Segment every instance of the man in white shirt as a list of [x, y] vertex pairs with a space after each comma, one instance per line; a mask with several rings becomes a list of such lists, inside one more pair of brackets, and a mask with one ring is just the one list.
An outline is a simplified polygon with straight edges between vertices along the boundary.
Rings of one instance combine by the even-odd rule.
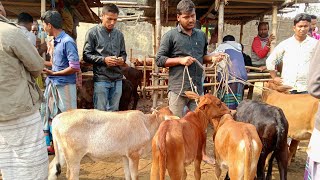
[[[317, 40], [306, 35], [310, 27], [311, 19], [310, 15], [303, 13], [297, 15], [294, 19], [294, 23], [293, 30], [295, 33], [293, 36], [281, 42], [272, 52], [266, 61], [267, 69], [270, 70], [271, 77], [276, 81], [292, 87], [291, 93], [295, 94], [299, 93], [307, 93], [307, 80], [309, 72], [309, 66], [311, 57], [317, 43]], [[281, 62], [283, 62], [283, 68], [281, 78], [276, 76], [275, 66]]]
[[30, 14], [26, 13], [23, 12], [18, 15], [18, 26], [26, 36], [29, 41], [35, 46], [36, 46], [36, 36], [31, 32], [31, 28], [33, 23], [33, 18]]

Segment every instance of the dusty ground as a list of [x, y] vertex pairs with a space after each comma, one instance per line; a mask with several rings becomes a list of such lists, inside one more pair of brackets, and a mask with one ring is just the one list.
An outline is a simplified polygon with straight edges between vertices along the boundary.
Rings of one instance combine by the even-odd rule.
[[[117, 158], [109, 159], [105, 162], [94, 162], [87, 158], [84, 158], [81, 163], [80, 178], [82, 180], [120, 180], [124, 179], [124, 172], [121, 158]], [[288, 180], [298, 180], [303, 179], [304, 172], [305, 162], [307, 155], [305, 151], [309, 141], [303, 141], [300, 145], [300, 147], [297, 152], [295, 160], [292, 164], [288, 169]], [[151, 152], [141, 158], [139, 166], [139, 180], [148, 180], [150, 175], [151, 161]], [[214, 179], [214, 168], [210, 165], [202, 163], [201, 167], [202, 179], [206, 180], [209, 179]], [[140, 100], [138, 105], [138, 109], [145, 112], [149, 112], [152, 104], [152, 102], [149, 98], [148, 100]], [[213, 153], [212, 130], [212, 126], [208, 128], [207, 151], [211, 156]], [[189, 180], [194, 179], [193, 171], [193, 167], [191, 164], [187, 169], [188, 176], [187, 179]], [[279, 175], [276, 162], [274, 163], [273, 170], [273, 179], [279, 179]], [[65, 173], [66, 175], [66, 166], [64, 166], [61, 174], [58, 179], [62, 180], [66, 180]], [[255, 90], [254, 99], [260, 99], [259, 93], [260, 94], [259, 90]], [[53, 156], [50, 156], [50, 161], [52, 160]], [[223, 179], [222, 177], [219, 179]], [[1, 180], [1, 174], [0, 177]], [[166, 178], [169, 179], [169, 177]]]

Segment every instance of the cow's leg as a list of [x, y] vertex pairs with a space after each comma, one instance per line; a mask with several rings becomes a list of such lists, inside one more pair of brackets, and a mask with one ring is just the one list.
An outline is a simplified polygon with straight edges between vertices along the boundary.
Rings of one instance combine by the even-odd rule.
[[290, 166], [292, 159], [296, 152], [299, 142], [299, 141], [292, 139], [291, 144], [290, 142], [289, 153], [288, 162], [288, 166]]
[[268, 155], [269, 159], [267, 157], [268, 161], [268, 166], [266, 180], [271, 180], [272, 178], [272, 173], [273, 161], [276, 154], [277, 153], [273, 152], [272, 152], [270, 157], [270, 154]]
[[278, 152], [277, 152], [275, 157], [276, 157], [278, 164], [279, 172], [280, 176], [280, 180], [285, 180], [287, 179], [287, 175], [288, 159], [288, 154], [287, 147], [286, 145]]
[[129, 160], [127, 156], [123, 156], [122, 160], [123, 159], [124, 168], [125, 178], [126, 180], [130, 180], [131, 176], [130, 175]]
[[80, 164], [81, 158], [78, 158], [77, 156], [77, 158], [67, 161], [69, 171], [69, 175], [68, 180], [79, 180], [79, 178]]
[[131, 177], [132, 180], [137, 180], [138, 178], [138, 170], [139, 160], [140, 154], [137, 152], [133, 152], [135, 153], [130, 154], [128, 158], [129, 160], [129, 165]]
[[221, 164], [217, 163], [215, 165], [215, 174], [216, 180], [219, 180], [221, 174], [221, 170], [220, 165]]
[[152, 163], [150, 176], [150, 180], [159, 180], [160, 176], [159, 178], [159, 150], [157, 148], [156, 142], [154, 141], [152, 141]]
[[[260, 180], [264, 180], [265, 178], [265, 172], [264, 174], [266, 160], [268, 155], [268, 153], [262, 152], [260, 155], [259, 160], [257, 166], [257, 179]], [[272, 162], [271, 164], [271, 169], [272, 167]]]
[[[184, 153], [180, 154], [176, 154], [171, 156], [167, 156], [167, 169], [171, 180], [180, 180], [184, 178], [185, 174], [184, 157]], [[181, 152], [180, 150], [179, 152]]]
[[201, 178], [201, 171], [200, 167], [202, 159], [202, 155], [201, 153], [197, 155], [197, 157], [194, 162], [194, 166], [195, 170], [194, 171], [194, 175], [196, 180], [200, 180]]

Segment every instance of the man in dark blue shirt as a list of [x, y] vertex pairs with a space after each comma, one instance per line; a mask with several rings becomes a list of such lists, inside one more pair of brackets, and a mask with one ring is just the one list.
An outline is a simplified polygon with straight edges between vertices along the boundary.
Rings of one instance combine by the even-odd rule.
[[[205, 63], [212, 63], [212, 61], [218, 61], [222, 59], [223, 55], [219, 53], [214, 54], [211, 56], [207, 55], [207, 40], [205, 34], [200, 30], [195, 28], [196, 19], [195, 6], [191, 0], [181, 0], [177, 6], [177, 16], [178, 24], [176, 28], [167, 32], [162, 38], [159, 50], [156, 58], [156, 62], [159, 67], [169, 67], [169, 85], [168, 89], [169, 109], [177, 116], [182, 117], [184, 107], [186, 106], [192, 111], [196, 108], [196, 104], [194, 100], [189, 100], [184, 93], [186, 91], [190, 91], [192, 86], [186, 73], [183, 81], [183, 74], [185, 66], [187, 66], [193, 83], [195, 86], [197, 91], [200, 95], [203, 94], [203, 83], [202, 79], [203, 71], [201, 65]], [[200, 63], [196, 63], [197, 60]]]
[[117, 111], [119, 107], [119, 104], [122, 93], [122, 75], [120, 67], [124, 64], [127, 56], [125, 49], [125, 45], [124, 38], [123, 34], [118, 30], [114, 28], [118, 17], [119, 11], [116, 5], [112, 4], [107, 4], [103, 7], [102, 14], [102, 23], [92, 28], [87, 32], [84, 45], [83, 54], [83, 59], [87, 62], [93, 64], [94, 82], [94, 108], [97, 109], [107, 111]]

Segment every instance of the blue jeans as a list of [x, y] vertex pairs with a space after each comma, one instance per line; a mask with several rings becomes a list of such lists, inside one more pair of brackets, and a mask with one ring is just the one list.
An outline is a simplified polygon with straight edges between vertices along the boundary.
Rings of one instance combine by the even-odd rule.
[[110, 82], [94, 82], [94, 95], [93, 99], [94, 103], [94, 108], [99, 110], [108, 111], [117, 111], [119, 108], [119, 104], [122, 93], [122, 80], [116, 80], [118, 81]]

